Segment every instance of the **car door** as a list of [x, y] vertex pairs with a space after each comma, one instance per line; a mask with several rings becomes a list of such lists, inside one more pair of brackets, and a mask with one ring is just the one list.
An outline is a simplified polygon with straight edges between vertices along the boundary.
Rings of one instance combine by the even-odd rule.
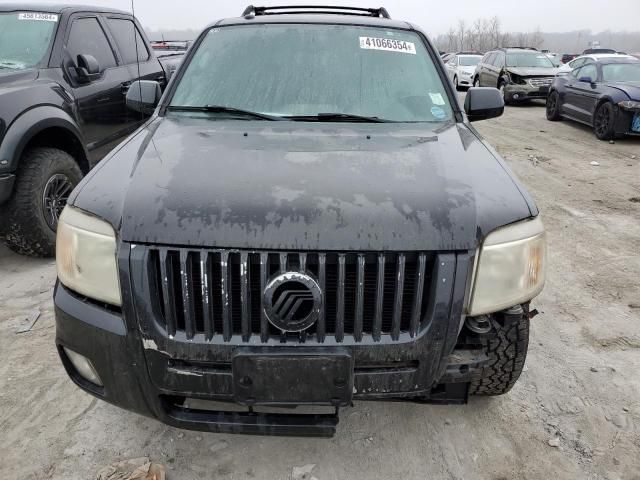
[[[126, 84], [130, 81], [129, 67], [118, 63], [113, 45], [109, 41], [99, 16], [95, 14], [76, 14], [71, 17], [64, 46], [63, 68], [70, 81], [74, 96], [81, 129], [90, 157], [91, 166], [95, 165], [131, 128], [132, 124], [125, 103]], [[98, 61], [99, 72], [93, 80], [87, 81], [81, 78], [76, 71], [78, 55], [91, 55]]]
[[[598, 88], [598, 72], [597, 65], [592, 62], [584, 65], [572, 73], [569, 83], [567, 85], [567, 111], [570, 105], [571, 110], [570, 114], [578, 120], [590, 123], [593, 112], [599, 95]], [[592, 81], [583, 81], [588, 79]]]
[[458, 63], [458, 58], [457, 56], [453, 56], [445, 65], [449, 79], [453, 82], [454, 76], [455, 76]]
[[480, 86], [489, 86], [489, 79], [490, 77], [489, 70], [491, 67], [492, 60], [494, 59], [498, 52], [489, 52], [484, 58], [479, 71], [479, 76]]
[[489, 81], [490, 82], [489, 86], [498, 87], [501, 75], [505, 67], [506, 57], [504, 52], [499, 51], [493, 60], [492, 64], [491, 77]]

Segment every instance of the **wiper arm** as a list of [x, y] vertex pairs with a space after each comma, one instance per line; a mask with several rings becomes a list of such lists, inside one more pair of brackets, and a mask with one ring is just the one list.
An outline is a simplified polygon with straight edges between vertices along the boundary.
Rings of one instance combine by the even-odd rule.
[[263, 120], [276, 121], [284, 120], [282, 117], [274, 116], [231, 107], [215, 105], [207, 105], [203, 106], [170, 106], [167, 108], [171, 111], [192, 111], [218, 113], [229, 113], [234, 115], [254, 118]]
[[285, 116], [285, 118], [293, 120], [302, 121], [336, 122], [352, 122], [375, 123], [383, 123], [394, 122], [391, 120], [383, 119], [373, 116], [366, 116], [344, 113], [319, 113], [316, 115]]

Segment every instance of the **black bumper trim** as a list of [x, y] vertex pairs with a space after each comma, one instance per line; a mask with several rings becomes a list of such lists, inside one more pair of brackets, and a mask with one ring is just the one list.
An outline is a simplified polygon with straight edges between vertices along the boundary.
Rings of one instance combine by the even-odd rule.
[[339, 419], [337, 414], [294, 414], [273, 414], [245, 412], [206, 411], [180, 408], [163, 399], [163, 403], [170, 422], [175, 421], [175, 426], [188, 429], [221, 433], [236, 433], [262, 435], [296, 436], [303, 437], [332, 437], [335, 433]]

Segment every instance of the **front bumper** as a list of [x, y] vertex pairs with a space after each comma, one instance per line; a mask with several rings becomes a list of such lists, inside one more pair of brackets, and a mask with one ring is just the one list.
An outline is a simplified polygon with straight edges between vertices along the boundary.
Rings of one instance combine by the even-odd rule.
[[513, 102], [524, 101], [534, 99], [546, 99], [548, 94], [550, 85], [548, 86], [533, 86], [527, 83], [528, 84], [507, 84], [505, 87], [505, 94], [506, 100]]
[[[338, 423], [337, 409], [356, 400], [383, 399], [401, 399], [445, 403], [463, 403], [467, 401], [468, 385], [480, 372], [488, 358], [471, 350], [454, 350], [463, 320], [462, 307], [473, 256], [459, 254], [445, 256], [451, 263], [443, 262], [438, 276], [451, 281], [435, 282], [434, 301], [428, 328], [416, 337], [404, 342], [340, 346], [340, 353], [349, 355], [353, 362], [349, 388], [353, 390], [340, 401], [321, 403], [334, 410], [329, 413], [291, 414], [257, 412], [262, 405], [253, 405], [237, 391], [239, 378], [234, 378], [233, 357], [239, 353], [254, 352], [258, 349], [283, 352], [292, 346], [269, 345], [260, 347], [237, 344], [210, 344], [206, 349], [188, 342], [162, 344], [140, 328], [139, 317], [148, 314], [138, 298], [134, 304], [129, 277], [121, 273], [123, 296], [123, 310], [107, 308], [79, 296], [58, 284], [55, 291], [56, 341], [63, 363], [70, 377], [79, 387], [105, 401], [180, 428], [231, 433], [276, 434], [307, 436], [332, 436]], [[82, 355], [91, 361], [103, 384], [99, 387], [83, 379], [66, 356], [63, 346]], [[298, 344], [297, 351], [332, 355], [338, 346]], [[214, 409], [193, 407], [193, 400], [222, 402], [223, 407]], [[303, 378], [307, 372], [300, 371], [298, 377]], [[121, 265], [128, 264], [128, 259], [121, 259]]]

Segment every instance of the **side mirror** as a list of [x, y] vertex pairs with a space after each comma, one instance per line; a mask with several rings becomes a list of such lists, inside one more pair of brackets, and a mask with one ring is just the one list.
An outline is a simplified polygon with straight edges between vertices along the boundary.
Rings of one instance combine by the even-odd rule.
[[504, 112], [504, 99], [499, 90], [491, 87], [473, 87], [468, 90], [465, 100], [464, 109], [470, 122], [478, 121], [501, 116]]
[[128, 90], [126, 96], [126, 104], [128, 108], [146, 114], [152, 114], [160, 99], [162, 94], [161, 88], [159, 83], [155, 81], [143, 80], [133, 81]]
[[594, 83], [591, 77], [587, 76], [583, 76], [585, 77], [580, 77], [579, 80], [580, 82], [591, 83], [589, 84]]
[[77, 56], [77, 66], [75, 69], [78, 76], [79, 80], [85, 83], [88, 83], [97, 79], [100, 77], [100, 66], [97, 60], [91, 55], [86, 54], [82, 54]]

